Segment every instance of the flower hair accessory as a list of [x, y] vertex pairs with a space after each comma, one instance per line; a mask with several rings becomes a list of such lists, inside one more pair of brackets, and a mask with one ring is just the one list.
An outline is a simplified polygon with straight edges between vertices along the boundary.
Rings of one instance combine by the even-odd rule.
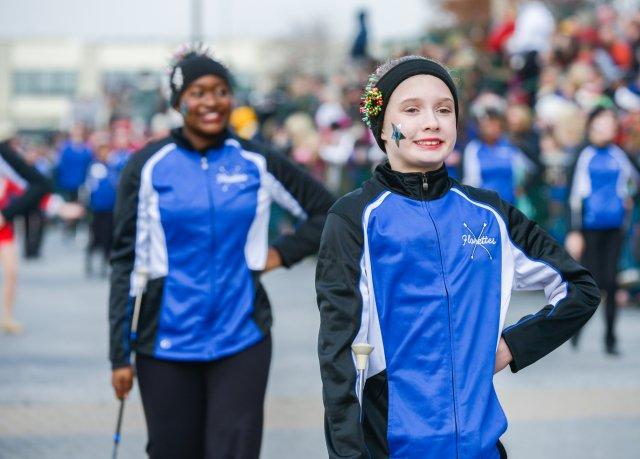
[[202, 43], [186, 43], [180, 45], [174, 54], [172, 55], [166, 68], [166, 74], [171, 77], [175, 69], [181, 61], [190, 55], [200, 55], [215, 59], [215, 57], [211, 49]]
[[371, 129], [372, 124], [372, 119], [381, 113], [383, 104], [383, 96], [380, 90], [370, 82], [367, 86], [361, 98], [360, 111], [364, 123]]

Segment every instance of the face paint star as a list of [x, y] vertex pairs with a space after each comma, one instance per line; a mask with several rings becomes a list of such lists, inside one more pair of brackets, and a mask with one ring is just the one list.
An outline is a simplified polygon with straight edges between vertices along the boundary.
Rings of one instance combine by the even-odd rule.
[[400, 124], [396, 126], [396, 125], [392, 123], [393, 132], [391, 137], [395, 142], [397, 147], [399, 147], [399, 144], [401, 140], [406, 139], [405, 135], [401, 132], [401, 124]]

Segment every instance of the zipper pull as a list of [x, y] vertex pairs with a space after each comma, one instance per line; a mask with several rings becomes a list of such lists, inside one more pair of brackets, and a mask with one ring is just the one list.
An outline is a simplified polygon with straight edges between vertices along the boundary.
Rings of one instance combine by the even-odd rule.
[[428, 174], [424, 173], [422, 175], [422, 188], [424, 192], [427, 192], [428, 188], [427, 175]]
[[202, 156], [201, 159], [201, 166], [203, 170], [208, 170], [209, 166], [207, 158], [204, 156]]

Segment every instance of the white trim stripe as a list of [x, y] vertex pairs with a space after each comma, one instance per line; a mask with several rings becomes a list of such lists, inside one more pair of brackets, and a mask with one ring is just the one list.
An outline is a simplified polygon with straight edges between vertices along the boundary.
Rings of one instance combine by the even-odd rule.
[[160, 218], [159, 201], [159, 196], [152, 183], [152, 172], [157, 163], [176, 148], [174, 142], [166, 145], [155, 153], [147, 160], [142, 169], [138, 197], [138, 207], [136, 225], [136, 235], [134, 268], [131, 274], [130, 285], [130, 294], [135, 295], [142, 286], [136, 284], [140, 277], [135, 274], [141, 267], [145, 267], [149, 274], [149, 279], [155, 279], [168, 275], [168, 256], [164, 232]]
[[[271, 197], [265, 184], [266, 176], [266, 160], [263, 155], [243, 150], [240, 153], [242, 157], [251, 162], [257, 167], [260, 175], [260, 186], [257, 195], [257, 200], [256, 213], [253, 221], [250, 227], [244, 249], [246, 262], [249, 268], [254, 271], [262, 271], [266, 265], [268, 250], [268, 230], [270, 215]], [[228, 144], [239, 147], [239, 143], [235, 141], [228, 141]]]
[[479, 159], [479, 152], [481, 145], [477, 140], [473, 140], [468, 144], [463, 153], [463, 167], [464, 171], [463, 183], [476, 187], [480, 187], [482, 182], [481, 173], [481, 167]]
[[278, 179], [270, 173], [266, 172], [265, 176], [267, 188], [270, 190], [270, 193], [274, 200], [276, 202], [288, 211], [295, 217], [301, 219], [305, 220], [309, 217], [300, 204]]
[[[363, 213], [362, 223], [363, 235], [363, 255], [360, 262], [360, 268], [361, 274], [359, 282], [359, 287], [362, 299], [361, 323], [353, 343], [360, 343], [364, 342], [368, 343], [374, 347], [372, 353], [370, 354], [367, 367], [365, 371], [365, 380], [383, 371], [386, 367], [386, 363], [384, 349], [376, 302], [371, 269], [371, 259], [369, 251], [368, 231], [369, 219], [372, 211], [381, 205], [384, 201], [391, 193], [390, 191], [385, 191], [374, 201], [368, 205]], [[352, 356], [355, 364], [355, 355], [352, 351]]]

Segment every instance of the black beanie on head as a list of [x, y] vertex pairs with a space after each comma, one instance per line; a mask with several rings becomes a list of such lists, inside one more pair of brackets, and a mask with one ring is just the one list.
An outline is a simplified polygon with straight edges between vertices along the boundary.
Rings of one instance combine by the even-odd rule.
[[231, 80], [231, 76], [227, 68], [219, 62], [204, 54], [192, 52], [188, 54], [175, 64], [171, 72], [169, 84], [171, 90], [170, 103], [172, 107], [176, 107], [182, 94], [191, 83], [201, 77], [207, 75], [213, 75], [219, 77], [227, 83], [230, 89], [232, 88]]
[[450, 74], [446, 68], [434, 60], [420, 57], [416, 57], [402, 62], [393, 67], [386, 73], [385, 73], [374, 86], [379, 90], [382, 95], [382, 110], [375, 116], [370, 119], [371, 124], [370, 127], [377, 143], [382, 150], [386, 152], [384, 142], [381, 137], [385, 112], [392, 93], [404, 80], [416, 75], [431, 75], [443, 81], [451, 91], [453, 97], [456, 117], [456, 121], [458, 120], [459, 110], [457, 93], [455, 84]]

